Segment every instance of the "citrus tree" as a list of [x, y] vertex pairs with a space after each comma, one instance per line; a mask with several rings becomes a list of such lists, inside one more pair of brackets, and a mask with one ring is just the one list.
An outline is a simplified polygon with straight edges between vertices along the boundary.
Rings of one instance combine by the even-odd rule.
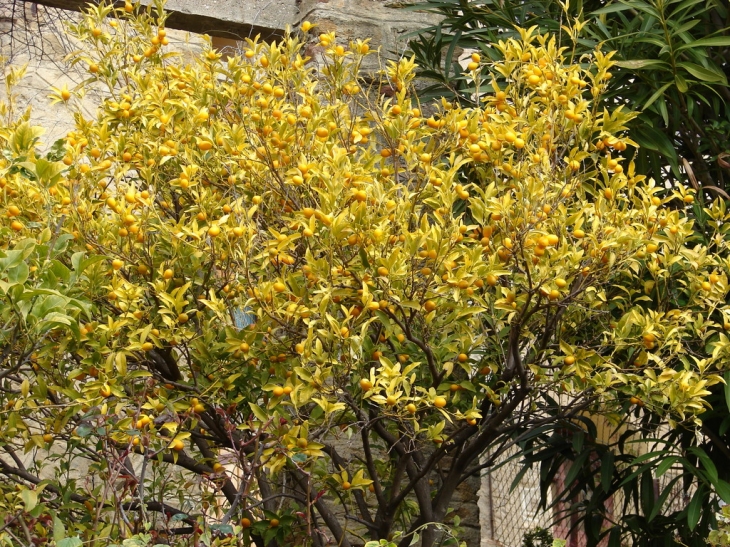
[[[582, 65], [568, 63], [553, 38], [524, 29], [519, 38], [495, 44], [504, 60], [487, 64], [475, 53], [468, 68], [474, 79], [506, 82], [470, 109], [443, 102], [421, 106], [413, 91], [414, 61], [391, 62], [369, 87], [358, 70], [369, 50], [367, 40], [340, 45], [333, 34], [319, 35], [316, 65], [303, 56], [303, 39], [293, 34], [272, 45], [250, 39], [241, 54], [224, 61], [212, 48], [190, 58], [175, 54], [168, 45], [161, 4], [145, 9], [128, 3], [90, 8], [68, 33], [82, 45], [70, 61], [88, 69], [90, 79], [78, 89], [54, 88], [54, 103], [75, 110], [76, 128], [44, 155], [39, 151], [40, 130], [6, 117], [2, 128], [1, 307], [0, 473], [6, 519], [0, 536], [7, 544], [55, 542], [59, 545], [231, 544], [250, 540], [259, 545], [357, 545], [368, 539], [409, 545], [417, 536], [424, 546], [457, 541], [459, 520], [450, 518], [456, 488], [520, 441], [520, 432], [600, 413], [612, 419], [639, 405], [669, 424], [698, 425], [728, 348], [726, 211], [719, 202], [706, 209], [716, 230], [712, 248], [691, 242], [692, 224], [683, 211], [695, 198], [681, 186], [667, 197], [620, 155], [632, 142], [623, 130], [632, 113], [598, 107], [614, 62], [598, 51]], [[87, 119], [74, 105], [86, 91], [99, 95], [97, 116]]]

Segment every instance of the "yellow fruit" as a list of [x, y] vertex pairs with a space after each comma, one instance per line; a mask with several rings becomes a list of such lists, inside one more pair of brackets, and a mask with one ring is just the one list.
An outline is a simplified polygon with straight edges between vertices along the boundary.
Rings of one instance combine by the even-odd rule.
[[170, 448], [175, 451], [182, 451], [184, 448], [184, 444], [182, 440], [176, 439], [170, 444]]
[[458, 356], [458, 361], [462, 363], [465, 363], [469, 359], [468, 355], [464, 353], [460, 353]]
[[364, 378], [362, 379], [361, 379], [359, 383], [360, 387], [363, 391], [368, 391], [373, 387], [372, 383], [368, 380]]
[[101, 396], [107, 398], [107, 397], [111, 396], [112, 392], [110, 387], [106, 384], [101, 387], [99, 392]]
[[417, 410], [417, 408], [414, 403], [409, 403], [406, 407], [407, 411], [412, 414], [415, 414]]
[[20, 215], [21, 211], [18, 207], [14, 205], [10, 205], [7, 209], [7, 216], [13, 218], [11, 217], [16, 217]]
[[112, 266], [114, 270], [119, 270], [124, 266], [124, 262], [123, 261], [119, 259], [116, 259], [112, 261]]
[[219, 226], [215, 225], [209, 228], [207, 232], [209, 236], [214, 237], [218, 236], [220, 234], [221, 230]]
[[277, 527], [279, 524], [279, 520], [275, 518], [272, 518], [270, 521], [270, 527]]
[[567, 286], [567, 282], [565, 279], [559, 278], [555, 280], [555, 283], [558, 288], [564, 288]]
[[283, 395], [284, 393], [284, 388], [281, 386], [275, 386], [272, 391], [272, 392], [275, 397], [279, 397]]
[[11, 229], [17, 232], [17, 231], [21, 231], [24, 227], [24, 225], [20, 222], [16, 220], [13, 220], [10, 225]]
[[393, 395], [389, 395], [386, 400], [386, 404], [390, 406], [392, 406], [396, 404], [397, 400], [397, 398]]
[[297, 439], [297, 445], [299, 448], [306, 449], [308, 446], [308, 440], [305, 438], [301, 438]]
[[146, 342], [142, 344], [142, 347], [143, 351], [147, 352], [152, 350], [153, 348], [154, 350], [154, 344], [150, 342]]
[[177, 319], [178, 323], [182, 324], [186, 323], [189, 319], [189, 317], [187, 313], [182, 313], [178, 315]]
[[282, 293], [282, 292], [286, 291], [286, 286], [284, 283], [280, 282], [275, 282], [273, 286], [274, 291], [278, 293]]
[[384, 277], [388, 275], [388, 269], [382, 266], [377, 269], [377, 272], [379, 276]]
[[239, 347], [242, 352], [246, 353], [249, 351], [250, 347], [248, 343], [244, 342], [242, 342]]
[[240, 522], [243, 529], [244, 528], [245, 529], [250, 527], [251, 525], [251, 520], [245, 517], [243, 517]]
[[429, 300], [424, 303], [424, 307], [425, 311], [430, 313], [430, 312], [434, 311], [437, 307], [436, 303], [433, 301]]
[[446, 406], [447, 402], [446, 398], [445, 398], [441, 396], [437, 396], [434, 400], [433, 403], [436, 408], [443, 408]]
[[712, 287], [711, 288], [711, 284], [707, 281], [703, 281], [705, 282], [702, 282], [701, 286], [704, 291], [710, 291]]
[[344, 481], [342, 484], [342, 488], [345, 490], [349, 490], [351, 487], [351, 483], [347, 481]]
[[340, 334], [343, 338], [347, 338], [349, 335], [349, 329], [346, 327], [342, 327], [340, 330]]
[[165, 280], [169, 280], [173, 278], [174, 276], [174, 271], [171, 269], [166, 269], [163, 273], [163, 277]]
[[54, 437], [52, 434], [48, 433], [47, 433], [43, 435], [43, 441], [46, 443], [50, 443], [53, 441]]
[[223, 465], [218, 462], [216, 462], [212, 467], [214, 473], [221, 473], [224, 469]]
[[576, 359], [575, 358], [574, 356], [570, 355], [569, 355], [564, 358], [564, 363], [569, 366], [574, 364]]

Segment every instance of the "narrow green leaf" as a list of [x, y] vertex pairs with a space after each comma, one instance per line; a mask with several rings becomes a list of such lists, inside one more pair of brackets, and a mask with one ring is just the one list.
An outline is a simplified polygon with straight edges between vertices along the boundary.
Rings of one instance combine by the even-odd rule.
[[729, 411], [730, 409], [730, 371], [726, 371], [724, 375], [725, 384], [724, 389], [726, 404]]
[[629, 60], [616, 62], [619, 67], [630, 69], [646, 69], [644, 68], [668, 69], [669, 65], [665, 62], [659, 60], [651, 59], [638, 59], [634, 60]]
[[730, 485], [725, 481], [719, 478], [713, 486], [714, 486], [717, 493], [725, 503], [730, 503]]
[[697, 525], [701, 515], [702, 507], [702, 503], [704, 496], [704, 486], [700, 486], [695, 493], [688, 507], [687, 518], [688, 526], [692, 531]]
[[671, 86], [673, 82], [668, 82], [659, 88], [647, 101], [643, 106], [642, 110], [646, 110], [663, 94], [666, 89]]
[[615, 457], [612, 451], [608, 450], [601, 458], [601, 485], [605, 493], [609, 491], [609, 490], [614, 470], [614, 461]]
[[701, 81], [720, 82], [727, 83], [726, 77], [721, 73], [715, 71], [701, 66], [694, 63], [684, 62], [679, 62], [676, 66], [683, 68], [693, 76]]
[[699, 39], [687, 44], [678, 47], [676, 50], [678, 52], [686, 49], [698, 47], [719, 47], [730, 46], [730, 36], [718, 36], [714, 37], [708, 37]]

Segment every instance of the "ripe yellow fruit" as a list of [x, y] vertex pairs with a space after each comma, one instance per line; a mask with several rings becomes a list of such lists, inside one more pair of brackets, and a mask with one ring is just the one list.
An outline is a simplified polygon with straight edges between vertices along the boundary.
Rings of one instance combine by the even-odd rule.
[[219, 235], [221, 231], [220, 227], [216, 225], [212, 225], [208, 230], [208, 235], [212, 237], [215, 237]]
[[163, 277], [165, 280], [169, 280], [173, 278], [174, 276], [174, 271], [171, 269], [166, 269], [163, 273]]
[[433, 403], [436, 408], [443, 408], [446, 406], [447, 402], [446, 398], [445, 398], [441, 396], [437, 396], [434, 400]]
[[119, 270], [124, 266], [124, 262], [123, 261], [119, 259], [116, 259], [112, 261], [112, 265], [113, 269], [118, 271]]
[[43, 441], [46, 443], [50, 443], [53, 441], [54, 437], [52, 434], [48, 433], [47, 433], [43, 435]]
[[173, 450], [178, 452], [183, 450], [184, 448], [184, 444], [182, 440], [176, 439], [170, 444], [170, 448]]
[[388, 269], [382, 266], [380, 267], [378, 267], [377, 272], [379, 276], [383, 277], [388, 276], [389, 272]]
[[13, 220], [10, 225], [11, 229], [17, 232], [21, 231], [24, 227], [24, 225], [20, 222], [16, 220]]
[[569, 366], [574, 364], [576, 360], [574, 356], [570, 355], [569, 355], [564, 358], [564, 363]]
[[424, 303], [424, 307], [425, 311], [429, 313], [433, 311], [437, 308], [437, 304], [433, 301], [429, 300]]
[[559, 288], [564, 288], [567, 286], [567, 282], [565, 279], [561, 278], [557, 278], [555, 281], [556, 286]]
[[342, 484], [342, 488], [345, 490], [349, 490], [351, 487], [351, 483], [348, 481], [344, 481]]
[[223, 465], [221, 463], [217, 462], [212, 466], [212, 468], [214, 473], [221, 473], [224, 469]]
[[359, 383], [360, 387], [363, 391], [369, 391], [373, 386], [373, 385], [368, 379], [362, 378]]
[[148, 352], [154, 349], [154, 344], [150, 342], [146, 342], [142, 344], [142, 350], [146, 352]]
[[496, 286], [498, 281], [498, 280], [496, 276], [492, 274], [488, 274], [486, 277], [486, 281], [489, 286]]
[[646, 251], [651, 254], [652, 253], [656, 252], [658, 249], [658, 245], [654, 243], [650, 243], [646, 245]]
[[242, 527], [242, 528], [246, 529], [250, 527], [251, 525], [252, 524], [250, 519], [245, 517], [243, 517], [240, 522]]
[[417, 410], [417, 408], [414, 403], [409, 403], [406, 407], [407, 411], [412, 414], [415, 414]]
[[110, 387], [106, 384], [101, 387], [99, 392], [101, 396], [107, 398], [107, 397], [111, 396], [112, 392]]
[[11, 217], [16, 217], [20, 215], [21, 211], [18, 207], [14, 205], [10, 205], [7, 209], [7, 216], [13, 218]]
[[386, 400], [386, 404], [390, 406], [392, 406], [396, 404], [397, 400], [396, 396], [392, 395], [389, 395]]
[[275, 386], [272, 391], [272, 392], [275, 397], [279, 397], [283, 395], [284, 393], [284, 388], [281, 386]]
[[458, 356], [458, 361], [462, 363], [465, 363], [469, 359], [468, 355], [464, 353], [460, 353]]
[[280, 282], [275, 282], [273, 286], [274, 291], [278, 293], [282, 293], [282, 292], [286, 291], [286, 286], [284, 283]]
[[186, 323], [189, 319], [189, 317], [187, 313], [182, 313], [178, 315], [177, 319], [178, 323], [182, 324]]
[[278, 526], [280, 522], [279, 519], [273, 518], [270, 521], [270, 527], [272, 527], [273, 528]]
[[297, 445], [299, 448], [306, 449], [308, 446], [308, 440], [305, 438], [301, 438], [297, 439]]
[[344, 338], [347, 338], [349, 335], [349, 329], [346, 327], [341, 327], [340, 331], [340, 335]]
[[244, 342], [242, 342], [239, 347], [239, 348], [242, 352], [246, 353], [249, 351], [250, 347], [248, 343]]

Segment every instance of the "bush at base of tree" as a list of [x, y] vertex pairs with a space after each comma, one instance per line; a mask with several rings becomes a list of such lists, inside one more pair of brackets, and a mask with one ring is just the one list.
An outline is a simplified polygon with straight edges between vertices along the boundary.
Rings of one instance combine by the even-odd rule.
[[[106, 89], [93, 119], [76, 110], [76, 128], [44, 157], [37, 152], [40, 133], [23, 119], [3, 123], [1, 164], [0, 353], [0, 469], [5, 523], [0, 540], [39, 543], [48, 536], [61, 545], [120, 543], [131, 536], [180, 544], [323, 545], [332, 538], [344, 547], [374, 540], [407, 546], [417, 533], [424, 546], [457, 542], [448, 526], [455, 488], [519, 442], [521, 431], [577, 420], [588, 411], [616, 420], [636, 405], [671, 423], [698, 424], [728, 348], [726, 212], [720, 202], [707, 209], [719, 232], [709, 247], [691, 242], [692, 225], [683, 210], [694, 198], [683, 187], [664, 199], [620, 154], [633, 141], [623, 132], [631, 113], [599, 107], [613, 61], [598, 52], [587, 67], [566, 63], [554, 39], [528, 30], [519, 39], [497, 44], [505, 60], [487, 64], [473, 56], [475, 78], [503, 78], [505, 85], [473, 109], [441, 101], [432, 117], [423, 117], [411, 85], [416, 65], [407, 59], [390, 63], [381, 78], [395, 96], [364, 88], [358, 71], [368, 42], [339, 45], [332, 33], [319, 35], [319, 73], [302, 56], [302, 41], [293, 35], [271, 45], [249, 40], [243, 55], [224, 62], [210, 49], [186, 64], [168, 47], [162, 9], [127, 6], [91, 8], [69, 32], [84, 45], [71, 61], [88, 67], [91, 82]], [[53, 100], [75, 110], [75, 90], [57, 88]], [[39, 455], [28, 464], [24, 451]]]

